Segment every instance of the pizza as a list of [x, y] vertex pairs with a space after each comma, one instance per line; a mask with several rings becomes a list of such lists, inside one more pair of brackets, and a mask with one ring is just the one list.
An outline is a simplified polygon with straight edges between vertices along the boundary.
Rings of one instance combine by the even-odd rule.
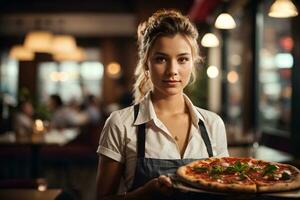
[[300, 188], [300, 170], [291, 165], [265, 161], [251, 158], [221, 157], [223, 158], [211, 158], [195, 161], [178, 168], [177, 173], [180, 180], [193, 186], [198, 188], [224, 192], [234, 192], [257, 193], [274, 192], [285, 191]]

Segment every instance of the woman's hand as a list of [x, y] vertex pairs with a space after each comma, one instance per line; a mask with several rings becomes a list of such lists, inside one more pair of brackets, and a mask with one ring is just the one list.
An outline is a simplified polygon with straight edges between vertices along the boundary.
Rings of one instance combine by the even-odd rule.
[[152, 195], [156, 195], [171, 196], [174, 191], [174, 190], [172, 186], [172, 182], [170, 178], [164, 175], [162, 175], [157, 178], [155, 178], [151, 180], [143, 186], [143, 190], [144, 190], [146, 194]]

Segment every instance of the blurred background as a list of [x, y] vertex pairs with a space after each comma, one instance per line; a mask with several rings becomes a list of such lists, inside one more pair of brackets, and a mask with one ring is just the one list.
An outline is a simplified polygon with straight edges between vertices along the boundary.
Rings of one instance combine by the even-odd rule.
[[227, 131], [229, 150], [232, 156], [249, 156], [274, 161], [290, 163], [300, 167], [300, 30], [299, 1], [293, 0], [155, 0], [112, 0], [108, 1], [90, 0], [81, 1], [77, 0], [2, 0], [0, 4], [0, 164], [0, 198], [2, 188], [26, 188], [44, 192], [58, 189], [54, 196], [64, 192], [79, 199], [93, 199], [95, 195], [95, 185], [97, 158], [96, 150], [103, 123], [112, 111], [131, 105], [132, 101], [131, 91], [134, 78], [133, 74], [137, 61], [136, 29], [139, 23], [145, 20], [157, 9], [172, 8], [179, 10], [194, 22], [199, 32], [200, 55], [204, 58], [204, 63], [198, 67], [198, 78], [195, 84], [188, 87], [185, 91], [196, 105], [220, 114], [224, 121]]

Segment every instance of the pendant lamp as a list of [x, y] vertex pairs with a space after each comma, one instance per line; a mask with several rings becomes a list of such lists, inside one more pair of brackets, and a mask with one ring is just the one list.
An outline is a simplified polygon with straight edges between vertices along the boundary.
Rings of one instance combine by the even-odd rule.
[[298, 12], [296, 7], [291, 0], [276, 0], [271, 6], [268, 14], [270, 17], [279, 18], [285, 18], [294, 17], [298, 15]]

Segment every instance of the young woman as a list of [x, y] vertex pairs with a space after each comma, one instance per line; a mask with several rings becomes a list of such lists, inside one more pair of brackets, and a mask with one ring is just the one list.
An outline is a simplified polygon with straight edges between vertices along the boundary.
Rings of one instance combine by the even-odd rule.
[[174, 191], [170, 180], [167, 175], [175, 172], [178, 167], [197, 159], [201, 159], [213, 156], [228, 156], [225, 128], [223, 122], [219, 116], [206, 110], [195, 107], [182, 90], [189, 84], [194, 77], [195, 64], [199, 61], [197, 40], [198, 34], [197, 30], [187, 18], [176, 11], [171, 10], [157, 11], [145, 22], [139, 26], [138, 38], [139, 48], [139, 61], [136, 69], [135, 98], [135, 105], [112, 113], [107, 120], [102, 132], [97, 152], [100, 154], [97, 181], [98, 199], [156, 199], [169, 197], [173, 199], [172, 195]]

